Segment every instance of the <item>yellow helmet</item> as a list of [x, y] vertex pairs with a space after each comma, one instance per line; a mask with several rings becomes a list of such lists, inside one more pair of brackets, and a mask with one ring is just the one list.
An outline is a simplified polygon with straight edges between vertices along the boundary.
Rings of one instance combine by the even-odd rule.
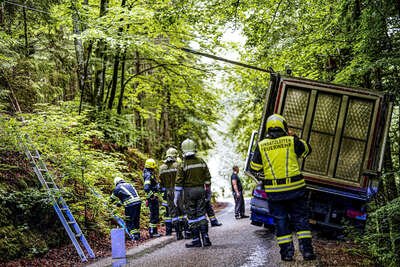
[[166, 151], [166, 155], [167, 159], [169, 157], [171, 157], [176, 159], [178, 155], [178, 151], [175, 148], [171, 147]]
[[269, 116], [267, 120], [266, 127], [267, 132], [271, 130], [272, 129], [280, 129], [287, 133], [288, 132], [288, 128], [287, 123], [284, 117], [278, 114], [274, 114], [270, 116]]
[[123, 178], [122, 178], [118, 176], [117, 175], [114, 179], [114, 185], [116, 185], [122, 181], [124, 181]]
[[156, 168], [156, 163], [154, 159], [150, 158], [151, 159], [147, 159], [145, 163], [145, 168], [154, 169]]
[[187, 139], [182, 142], [181, 147], [183, 153], [185, 157], [188, 156], [194, 155], [196, 152], [196, 144], [193, 140], [189, 139]]

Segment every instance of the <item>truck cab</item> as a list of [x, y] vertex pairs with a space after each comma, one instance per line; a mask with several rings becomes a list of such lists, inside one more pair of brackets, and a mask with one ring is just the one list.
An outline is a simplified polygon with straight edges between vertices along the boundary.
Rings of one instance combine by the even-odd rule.
[[[312, 153], [305, 159], [300, 161], [301, 170], [306, 180], [311, 213], [311, 223], [330, 228], [342, 229], [344, 219], [348, 219], [357, 224], [362, 226], [367, 218], [366, 204], [378, 191], [379, 178], [382, 170], [383, 158], [393, 105], [390, 96], [384, 93], [360, 88], [354, 88], [293, 77], [284, 77], [277, 74], [272, 74], [270, 84], [265, 97], [263, 114], [259, 129], [253, 133], [250, 142], [246, 162], [245, 173], [258, 181], [262, 181], [263, 177], [250, 172], [250, 161], [257, 142], [265, 138], [266, 132], [265, 126], [267, 118], [274, 113], [280, 114], [286, 118], [290, 130], [311, 145]], [[259, 189], [255, 189], [252, 204], [252, 210], [262, 211], [260, 202], [261, 194]], [[271, 221], [268, 212], [264, 212], [264, 225]], [[260, 213], [255, 212], [253, 217], [258, 220], [262, 217]]]

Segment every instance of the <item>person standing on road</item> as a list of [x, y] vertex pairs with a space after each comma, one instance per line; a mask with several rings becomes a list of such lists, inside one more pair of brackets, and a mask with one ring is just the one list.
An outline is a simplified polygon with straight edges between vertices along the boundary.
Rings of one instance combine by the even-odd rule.
[[[182, 228], [182, 223], [180, 222], [180, 218], [183, 218], [183, 210], [181, 201], [179, 200], [178, 206], [175, 206], [174, 201], [174, 191], [177, 173], [178, 172], [179, 164], [176, 159], [178, 153], [175, 148], [171, 147], [166, 152], [166, 158], [163, 163], [160, 167], [160, 184], [164, 193], [166, 197], [168, 212], [172, 219], [172, 225], [175, 229], [177, 241], [183, 239]], [[166, 228], [167, 236], [169, 232], [167, 222], [166, 224]], [[172, 232], [172, 228], [170, 231]]]
[[193, 238], [192, 243], [186, 244], [186, 248], [206, 246], [212, 246], [208, 234], [208, 223], [206, 219], [206, 194], [211, 192], [211, 176], [208, 168], [203, 159], [199, 158], [196, 154], [196, 145], [194, 141], [190, 139], [187, 139], [182, 142], [181, 147], [184, 158], [182, 163], [178, 171], [178, 175], [175, 187], [175, 193], [174, 202], [177, 207], [178, 201], [183, 190], [184, 190], [184, 199], [189, 225]]
[[263, 171], [265, 177], [263, 181], [264, 188], [268, 196], [268, 203], [275, 221], [277, 239], [280, 249], [281, 259], [285, 261], [293, 261], [294, 249], [292, 238], [292, 234], [289, 227], [290, 222], [294, 226], [299, 242], [299, 247], [305, 261], [306, 260], [315, 260], [315, 256], [312, 244], [312, 236], [309, 223], [309, 212], [305, 187], [305, 181], [301, 173], [298, 158], [304, 158], [311, 153], [311, 148], [309, 144], [289, 131], [285, 118], [278, 114], [274, 114], [268, 117], [266, 125], [267, 136], [257, 144], [254, 154], [250, 163], [250, 167], [253, 172], [258, 172]]
[[248, 218], [248, 217], [245, 213], [245, 206], [243, 194], [243, 189], [241, 181], [238, 175], [239, 171], [239, 167], [235, 165], [234, 167], [233, 165], [233, 172], [231, 176], [231, 179], [232, 191], [235, 203], [235, 218], [238, 219], [244, 218]]
[[123, 205], [125, 208], [125, 215], [128, 219], [127, 218], [126, 226], [129, 232], [132, 236], [134, 240], [140, 240], [140, 218], [141, 204], [141, 200], [134, 186], [124, 181], [121, 177], [117, 176], [114, 180], [115, 190], [114, 188], [113, 192], [110, 197], [112, 202], [118, 201], [117, 206]]
[[159, 189], [159, 185], [156, 178], [155, 174], [156, 164], [155, 160], [150, 158], [146, 160], [145, 165], [143, 172], [144, 186], [144, 190], [146, 194], [146, 201], [150, 211], [150, 215], [149, 232], [150, 237], [159, 237], [161, 236], [158, 232], [157, 226], [159, 222], [159, 200], [157, 194], [160, 190]]

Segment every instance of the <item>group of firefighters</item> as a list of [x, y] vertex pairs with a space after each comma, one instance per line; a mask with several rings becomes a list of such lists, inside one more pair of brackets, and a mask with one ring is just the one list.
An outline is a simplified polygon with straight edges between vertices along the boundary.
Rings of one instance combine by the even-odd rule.
[[[212, 226], [218, 226], [222, 225], [216, 218], [211, 203], [211, 176], [205, 161], [196, 155], [196, 145], [194, 141], [190, 139], [186, 139], [181, 145], [183, 160], [179, 157], [178, 150], [172, 147], [167, 150], [165, 159], [163, 163], [159, 168], [159, 179], [157, 179], [156, 172], [157, 165], [154, 159], [147, 159], [143, 171], [144, 191], [146, 194], [146, 206], [148, 206], [150, 212], [149, 233], [150, 237], [159, 237], [158, 228], [160, 213], [159, 215], [160, 206], [159, 195], [162, 194], [162, 204], [166, 209], [164, 219], [166, 235], [171, 235], [174, 228], [177, 240], [193, 238], [192, 242], [186, 245], [186, 247], [192, 247], [211, 246], [211, 242], [208, 234], [208, 224], [207, 215]], [[134, 240], [140, 240], [140, 221], [141, 199], [134, 186], [126, 182], [119, 176], [114, 179], [115, 188], [111, 196], [112, 201], [117, 201], [117, 205], [123, 205], [125, 208], [125, 215], [127, 218], [126, 226]]]
[[[313, 250], [305, 186], [305, 181], [301, 173], [298, 159], [307, 157], [311, 152], [311, 146], [289, 130], [285, 118], [278, 114], [274, 114], [268, 117], [266, 124], [266, 136], [258, 142], [250, 162], [250, 171], [258, 176], [262, 174], [262, 182], [268, 197], [269, 209], [275, 221], [277, 242], [280, 248], [281, 259], [285, 261], [292, 261], [294, 256], [294, 249], [292, 231], [295, 231], [304, 260], [314, 260], [316, 256]], [[206, 209], [210, 207], [211, 187], [210, 174], [205, 162], [196, 155], [196, 146], [193, 140], [187, 139], [181, 145], [183, 160], [179, 159], [177, 150], [173, 148], [168, 149], [164, 163], [160, 168], [161, 190], [164, 194], [168, 207], [168, 215], [172, 220], [166, 220], [167, 234], [171, 233], [172, 224], [175, 228], [176, 234], [178, 240], [183, 238], [182, 232], [185, 228], [184, 214], [187, 214], [187, 222], [194, 240], [185, 247], [193, 247], [210, 246], [211, 244], [208, 234], [208, 222], [206, 218]], [[136, 240], [140, 238], [138, 216], [140, 209], [140, 199], [135, 189], [120, 178], [115, 178], [116, 187], [113, 194], [114, 198], [119, 197], [125, 206], [125, 212], [132, 219], [128, 223], [128, 227]], [[160, 190], [154, 172], [156, 165], [154, 160], [148, 159], [143, 174], [145, 190], [150, 211], [150, 236], [157, 236], [157, 226], [159, 214], [158, 198], [154, 195]], [[241, 191], [238, 187], [237, 178], [238, 169], [236, 165], [232, 177], [232, 186], [236, 203], [235, 216], [239, 218], [244, 215], [244, 211], [241, 207], [243, 203]], [[216, 219], [212, 213], [210, 220]]]

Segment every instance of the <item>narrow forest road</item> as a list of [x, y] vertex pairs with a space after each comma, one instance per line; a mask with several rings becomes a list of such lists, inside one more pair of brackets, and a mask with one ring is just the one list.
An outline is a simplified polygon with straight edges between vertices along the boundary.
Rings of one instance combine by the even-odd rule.
[[[278, 248], [277, 248], [273, 233], [266, 229], [251, 225], [248, 219], [235, 220], [233, 213], [233, 204], [231, 203], [217, 215], [218, 219], [224, 224], [220, 227], [216, 227], [210, 228], [210, 236], [212, 243], [212, 247], [202, 248], [195, 248], [189, 249], [185, 248], [185, 244], [188, 240], [165, 242], [155, 245], [144, 253], [136, 253], [128, 257], [126, 266], [232, 266], [244, 266], [248, 267], [252, 266], [318, 266], [317, 262], [304, 262], [298, 252], [296, 252], [296, 261], [289, 263], [281, 262]], [[106, 266], [99, 263], [93, 265], [96, 266]]]

